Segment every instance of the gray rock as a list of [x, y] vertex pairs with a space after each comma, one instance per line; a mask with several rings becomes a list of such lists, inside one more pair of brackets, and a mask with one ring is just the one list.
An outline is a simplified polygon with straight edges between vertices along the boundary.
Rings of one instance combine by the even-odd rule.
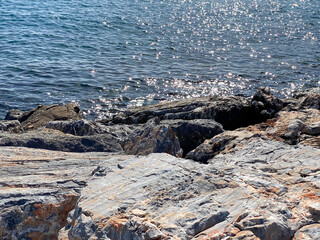
[[91, 136], [75, 136], [67, 134], [63, 134], [58, 132], [48, 131], [33, 131], [28, 133], [20, 134], [10, 134], [4, 133], [0, 134], [0, 146], [14, 146], [36, 148], [47, 149], [52, 150], [72, 152], [89, 152], [93, 151], [106, 152], [121, 152], [122, 149], [117, 139], [110, 134], [102, 134]]
[[6, 115], [5, 120], [19, 120], [19, 119], [24, 113], [24, 112], [18, 109], [11, 109], [11, 111], [10, 109]]
[[28, 237], [38, 239], [62, 238], [62, 234], [72, 240], [79, 239], [203, 239], [242, 239], [246, 237], [253, 239], [287, 239], [305, 234], [316, 237], [318, 226], [312, 226], [318, 218], [319, 208], [319, 169], [320, 149], [303, 146], [292, 146], [276, 141], [267, 141], [257, 138], [243, 139], [242, 147], [236, 146], [232, 153], [218, 154], [207, 164], [200, 164], [196, 162], [178, 158], [165, 154], [152, 154], [145, 156], [112, 155], [105, 153], [77, 153], [53, 152], [46, 150], [6, 147], [1, 147], [0, 156], [0, 220], [2, 237], [6, 239], [23, 239]]
[[19, 121], [17, 120], [3, 120], [1, 121], [0, 122], [0, 132], [6, 132], [19, 133], [23, 132], [23, 129]]
[[311, 224], [303, 227], [296, 232], [293, 238], [293, 240], [319, 240], [320, 238], [320, 224], [318, 224], [314, 223], [316, 224]]

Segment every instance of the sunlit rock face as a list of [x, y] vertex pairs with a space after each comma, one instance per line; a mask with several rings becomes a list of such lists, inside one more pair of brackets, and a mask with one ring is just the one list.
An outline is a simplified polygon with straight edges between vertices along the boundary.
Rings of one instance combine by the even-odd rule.
[[[1, 120], [0, 150], [0, 239], [115, 239], [139, 239], [154, 240], [167, 239], [204, 240], [213, 239], [232, 240], [241, 239], [286, 240], [319, 239], [320, 203], [320, 111], [318, 107], [318, 90], [308, 91], [297, 94], [294, 98], [281, 100], [275, 97], [266, 89], [260, 89], [255, 96], [247, 99], [235, 97], [231, 100], [223, 102], [221, 97], [189, 100], [133, 109], [115, 118], [103, 121], [91, 121], [75, 119], [45, 121], [35, 128], [24, 129], [19, 120]], [[235, 123], [248, 107], [258, 123], [251, 125], [252, 119], [247, 121], [244, 127], [230, 130], [221, 121], [226, 118]], [[52, 110], [46, 108], [43, 113], [46, 117]]]

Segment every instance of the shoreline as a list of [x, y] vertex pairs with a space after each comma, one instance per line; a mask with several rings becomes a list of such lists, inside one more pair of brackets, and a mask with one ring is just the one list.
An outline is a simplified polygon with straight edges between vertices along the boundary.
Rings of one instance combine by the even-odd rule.
[[320, 87], [299, 92], [293, 98], [281, 99], [274, 96], [268, 88], [259, 88], [253, 97], [233, 96], [219, 96], [188, 99], [128, 109], [112, 118], [94, 121], [84, 120], [77, 104], [41, 106], [27, 112], [12, 109], [4, 120], [0, 121], [0, 159], [1, 169], [0, 208], [2, 212], [0, 216], [0, 237], [7, 239], [89, 239], [193, 239], [197, 240], [212, 239], [286, 239], [303, 240], [308, 236], [312, 239], [319, 238], [320, 228]]

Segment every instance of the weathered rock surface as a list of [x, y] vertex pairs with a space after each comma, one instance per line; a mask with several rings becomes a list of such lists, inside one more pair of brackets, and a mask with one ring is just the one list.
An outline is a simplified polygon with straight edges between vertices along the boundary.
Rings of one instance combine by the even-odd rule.
[[14, 146], [21, 147], [38, 148], [61, 151], [74, 152], [120, 152], [122, 151], [121, 145], [119, 143], [118, 139], [110, 134], [99, 134], [92, 136], [75, 136], [68, 134], [64, 134], [60, 132], [51, 130], [44, 130], [40, 131], [32, 131], [22, 134], [16, 134], [0, 133], [0, 146]]
[[11, 109], [11, 111], [10, 109], [6, 115], [5, 120], [19, 120], [19, 119], [24, 113], [24, 112], [18, 109]]
[[26, 130], [30, 130], [39, 128], [45, 126], [48, 122], [56, 120], [78, 120], [82, 119], [82, 114], [81, 116], [79, 105], [72, 103], [64, 105], [58, 105], [56, 104], [47, 106], [45, 105], [40, 105], [32, 110], [21, 115], [18, 119], [21, 123], [25, 131]]
[[215, 120], [207, 119], [195, 119], [193, 120], [167, 120], [161, 121], [161, 124], [166, 124], [171, 127], [171, 128], [176, 134], [179, 140], [180, 145], [184, 153], [187, 153], [195, 148], [206, 140], [211, 138], [223, 132], [223, 128], [221, 124], [217, 123]]
[[217, 155], [206, 165], [164, 154], [153, 154], [146, 156], [109, 155], [105, 153], [67, 153], [7, 147], [2, 147], [0, 152], [1, 166], [0, 170], [1, 196], [0, 200], [2, 236], [14, 239], [22, 239], [25, 235], [33, 239], [46, 239], [66, 236], [70, 239], [237, 239], [270, 239], [277, 240], [297, 238], [305, 234], [315, 237], [319, 231], [320, 193], [320, 150], [309, 146], [291, 146], [278, 141], [268, 141], [257, 138], [248, 138], [240, 149], [236, 147], [232, 153]]
[[[110, 120], [99, 122], [83, 120], [76, 106], [41, 106], [27, 113], [12, 112], [9, 117], [18, 120], [0, 121], [0, 146], [12, 145], [16, 147], [0, 147], [0, 239], [57, 239], [61, 240], [100, 239], [153, 239], [234, 240], [238, 239], [283, 240], [318, 239], [320, 230], [320, 129], [319, 90], [301, 92], [291, 99], [281, 100], [273, 96], [267, 88], [260, 88], [252, 99], [241, 97], [210, 97], [167, 103], [132, 109]], [[56, 151], [22, 148], [16, 146], [51, 149]], [[185, 155], [194, 161], [175, 157]], [[68, 153], [59, 151], [89, 152], [91, 153]], [[22, 134], [12, 133], [23, 130], [31, 130]], [[124, 155], [122, 149], [125, 153], [145, 156]], [[113, 153], [104, 153], [91, 151], [108, 151]]]
[[91, 176], [93, 170], [97, 167], [99, 160], [107, 157], [108, 153], [97, 153], [93, 156], [84, 152], [80, 155], [73, 153], [56, 152], [44, 150], [35, 150], [26, 148], [0, 147], [0, 239], [9, 240], [15, 240], [30, 239], [34, 240], [45, 239], [57, 239], [59, 230], [67, 224], [67, 217], [69, 212], [75, 207], [80, 195], [80, 189], [84, 187]]
[[123, 123], [127, 124], [140, 123], [144, 123], [157, 116], [160, 120], [169, 119], [181, 119], [185, 120], [200, 119], [213, 119], [222, 124], [225, 129], [234, 129], [242, 126], [246, 126], [257, 122], [257, 114], [253, 108], [252, 108], [250, 99], [238, 96], [215, 96], [213, 97], [207, 97], [188, 99], [177, 101], [161, 103], [150, 106], [146, 106], [128, 109], [121, 115], [116, 115], [113, 119], [109, 120], [114, 123]]
[[191, 151], [186, 154], [186, 158], [205, 163], [216, 155], [222, 152], [229, 152], [237, 146], [239, 147], [243, 145], [244, 140], [252, 138], [260, 138], [281, 141], [292, 145], [300, 143], [300, 144], [313, 146], [320, 149], [320, 111], [316, 109], [304, 109], [297, 111], [282, 111], [278, 113], [276, 118], [270, 119], [263, 123], [231, 131], [227, 131], [214, 137], [211, 139], [207, 140]]
[[23, 132], [23, 129], [19, 121], [17, 120], [3, 120], [5, 121], [0, 121], [0, 132], [7, 132], [18, 133]]
[[145, 127], [138, 131], [133, 132], [122, 144], [124, 150], [126, 154], [137, 155], [147, 155], [151, 153], [166, 153], [170, 154], [174, 156], [182, 157], [184, 151], [181, 149], [179, 140], [176, 134], [170, 126], [166, 124], [159, 125], [159, 120], [157, 119], [154, 121], [148, 122]]

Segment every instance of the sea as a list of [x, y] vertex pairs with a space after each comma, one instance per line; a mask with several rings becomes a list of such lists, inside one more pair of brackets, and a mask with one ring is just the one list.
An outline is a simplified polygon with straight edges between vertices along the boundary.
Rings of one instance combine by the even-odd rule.
[[9, 109], [16, 108], [23, 110], [31, 109], [40, 104], [45, 104], [77, 102], [87, 119], [104, 118], [130, 107], [152, 104], [163, 101], [210, 95], [223, 95], [238, 94], [250, 97], [259, 87], [270, 87], [275, 94], [280, 97], [291, 96], [293, 92], [301, 89], [320, 86], [320, 0], [54, 0], [0, 0], [0, 116], [2, 120]]

